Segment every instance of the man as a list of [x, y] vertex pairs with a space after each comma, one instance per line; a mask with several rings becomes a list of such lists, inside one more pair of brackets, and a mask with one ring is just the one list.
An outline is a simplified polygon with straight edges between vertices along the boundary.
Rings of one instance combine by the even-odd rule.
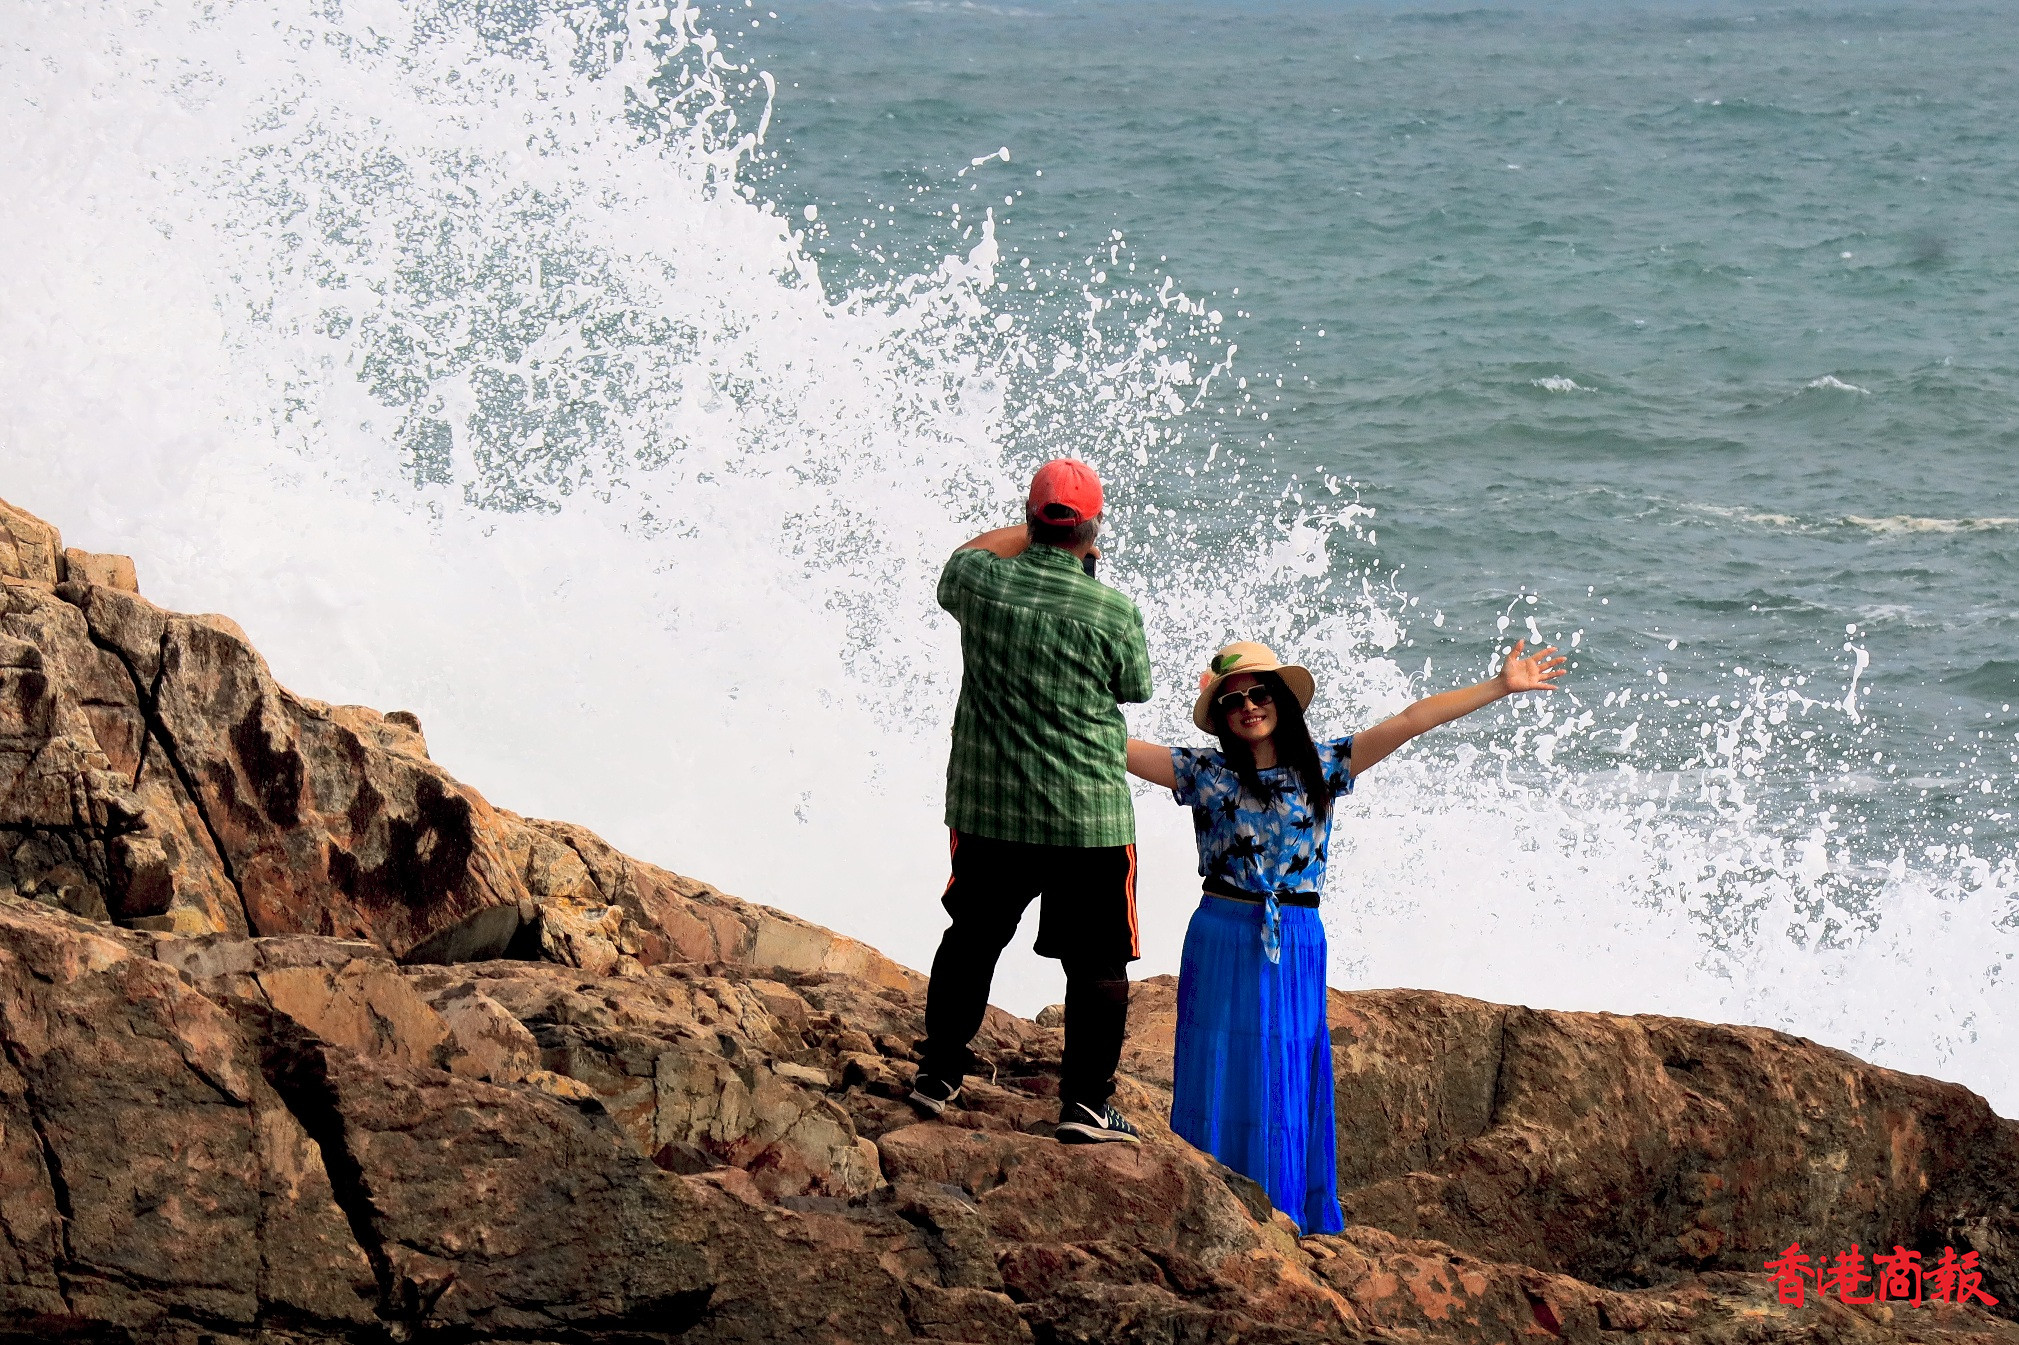
[[952, 920], [933, 963], [927, 1006], [927, 1045], [910, 1101], [933, 1116], [955, 1101], [974, 1060], [968, 1045], [981, 1024], [996, 963], [1032, 899], [1042, 897], [1036, 952], [1062, 961], [1067, 980], [1059, 1139], [1067, 1143], [1138, 1142], [1135, 1130], [1110, 1104], [1127, 1017], [1127, 963], [1140, 955], [1136, 933], [1134, 811], [1126, 773], [1126, 727], [1117, 702], [1146, 702], [1152, 690], [1142, 619], [1133, 602], [1090, 576], [1103, 507], [1102, 485], [1090, 466], [1061, 458], [1042, 466], [1030, 484], [1025, 525], [986, 532], [953, 554], [939, 581], [938, 600], [962, 626], [963, 674], [948, 771], [946, 816], [952, 852], [952, 876], [942, 900]]

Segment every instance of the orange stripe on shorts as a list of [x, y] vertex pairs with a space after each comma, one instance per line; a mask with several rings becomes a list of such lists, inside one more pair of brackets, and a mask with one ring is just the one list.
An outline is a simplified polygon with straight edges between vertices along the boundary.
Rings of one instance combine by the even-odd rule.
[[1125, 883], [1127, 906], [1127, 916], [1131, 939], [1131, 957], [1140, 957], [1139, 937], [1136, 904], [1137, 854], [1135, 844], [1126, 846], [1128, 863], [1128, 869]]

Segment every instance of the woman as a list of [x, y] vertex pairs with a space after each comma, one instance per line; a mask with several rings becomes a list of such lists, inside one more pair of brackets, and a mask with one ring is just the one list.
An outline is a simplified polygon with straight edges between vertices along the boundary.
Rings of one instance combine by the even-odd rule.
[[1338, 1232], [1343, 1226], [1336, 1195], [1332, 1059], [1325, 1004], [1326, 938], [1317, 908], [1325, 877], [1333, 799], [1352, 790], [1358, 777], [1412, 738], [1513, 693], [1552, 689], [1566, 662], [1550, 647], [1528, 656], [1518, 641], [1496, 678], [1429, 697], [1358, 735], [1315, 743], [1303, 718], [1316, 686], [1306, 668], [1281, 664], [1266, 645], [1239, 641], [1220, 650], [1201, 679], [1193, 722], [1219, 739], [1219, 750], [1128, 742], [1129, 771], [1172, 790], [1178, 803], [1192, 806], [1204, 892], [1187, 931], [1180, 970], [1172, 1129], [1259, 1184], [1304, 1233]]

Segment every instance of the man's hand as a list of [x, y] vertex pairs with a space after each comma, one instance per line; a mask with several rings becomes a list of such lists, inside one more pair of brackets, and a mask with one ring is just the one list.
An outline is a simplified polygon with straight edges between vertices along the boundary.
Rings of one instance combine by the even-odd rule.
[[1513, 694], [1534, 691], [1551, 691], [1555, 689], [1554, 680], [1563, 674], [1568, 660], [1552, 646], [1524, 656], [1525, 641], [1517, 639], [1497, 678], [1505, 694]]

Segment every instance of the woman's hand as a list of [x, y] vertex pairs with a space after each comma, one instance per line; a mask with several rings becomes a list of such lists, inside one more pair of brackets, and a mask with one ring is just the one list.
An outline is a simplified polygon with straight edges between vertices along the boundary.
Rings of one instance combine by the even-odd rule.
[[1567, 661], [1553, 646], [1542, 649], [1531, 655], [1524, 656], [1525, 641], [1517, 639], [1497, 678], [1506, 694], [1555, 690], [1554, 680], [1563, 674]]
[[1140, 740], [1129, 739], [1127, 743], [1127, 769], [1133, 775], [1166, 788], [1176, 789], [1175, 769], [1170, 748]]

